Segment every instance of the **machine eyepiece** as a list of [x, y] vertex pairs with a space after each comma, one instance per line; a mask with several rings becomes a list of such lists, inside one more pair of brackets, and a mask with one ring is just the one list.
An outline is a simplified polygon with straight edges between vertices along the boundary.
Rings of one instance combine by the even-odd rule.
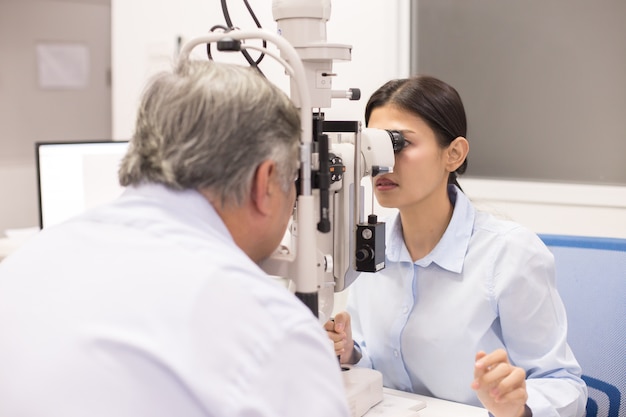
[[394, 153], [397, 153], [403, 150], [407, 145], [407, 143], [404, 137], [400, 131], [394, 130], [386, 130], [388, 133], [392, 142], [393, 149]]

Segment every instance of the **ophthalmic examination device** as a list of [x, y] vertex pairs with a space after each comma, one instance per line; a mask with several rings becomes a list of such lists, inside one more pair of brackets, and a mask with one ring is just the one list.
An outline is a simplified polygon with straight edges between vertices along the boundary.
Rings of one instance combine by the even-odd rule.
[[[258, 26], [251, 30], [234, 29], [225, 0], [220, 1], [227, 25], [215, 25], [209, 34], [189, 40], [181, 47], [178, 59], [190, 59], [191, 50], [202, 44], [206, 45], [208, 57], [212, 60], [211, 45], [215, 45], [218, 51], [236, 51], [242, 53], [250, 65], [256, 67], [265, 54], [282, 64], [290, 78], [290, 97], [300, 110], [302, 131], [299, 155], [300, 170], [296, 202], [289, 226], [282, 243], [260, 266], [270, 275], [288, 280], [295, 288], [295, 294], [324, 323], [332, 314], [334, 293], [344, 290], [351, 284], [348, 273], [352, 271], [376, 272], [385, 267], [385, 225], [372, 213], [365, 219], [361, 178], [393, 171], [394, 154], [404, 147], [404, 139], [400, 132], [377, 129], [362, 128], [360, 121], [326, 120], [322, 109], [330, 108], [332, 99], [359, 100], [359, 89], [332, 90], [333, 60], [351, 61], [351, 45], [326, 43], [326, 23], [330, 17], [331, 7], [330, 0], [272, 0], [272, 13], [277, 25], [277, 32], [263, 30], [246, 0], [245, 4]], [[343, 374], [349, 402], [355, 416], [360, 417], [371, 407], [382, 400], [382, 377], [378, 371], [345, 366]], [[249, 54], [249, 50], [259, 50], [262, 54], [255, 62]], [[265, 47], [267, 42], [274, 44], [281, 53], [277, 54]], [[247, 40], [262, 40], [263, 47], [247, 43]]]

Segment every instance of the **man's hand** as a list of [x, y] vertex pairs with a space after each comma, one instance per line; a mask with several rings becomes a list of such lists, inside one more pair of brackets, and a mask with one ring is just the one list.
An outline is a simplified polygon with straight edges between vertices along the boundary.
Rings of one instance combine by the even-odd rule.
[[485, 408], [496, 417], [523, 417], [526, 411], [525, 405], [528, 397], [525, 383], [526, 375], [523, 369], [510, 364], [507, 353], [504, 349], [499, 349], [489, 354], [481, 351], [476, 354], [476, 361], [474, 371], [474, 380], [471, 386], [477, 393], [479, 399]]

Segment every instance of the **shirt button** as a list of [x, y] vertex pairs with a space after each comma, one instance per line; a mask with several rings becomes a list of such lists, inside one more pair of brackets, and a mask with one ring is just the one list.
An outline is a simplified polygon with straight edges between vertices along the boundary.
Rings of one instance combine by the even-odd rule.
[[403, 314], [407, 314], [409, 309], [407, 308], [409, 307], [404, 306], [402, 310]]
[[399, 357], [399, 352], [396, 350], [395, 349], [393, 353], [396, 358]]

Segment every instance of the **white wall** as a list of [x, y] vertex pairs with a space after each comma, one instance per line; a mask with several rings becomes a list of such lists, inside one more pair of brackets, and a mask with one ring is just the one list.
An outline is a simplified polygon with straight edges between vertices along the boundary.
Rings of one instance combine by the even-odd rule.
[[478, 178], [460, 178], [460, 183], [464, 190], [478, 208], [515, 221], [529, 228], [537, 233], [626, 238], [626, 186], [620, 186], [539, 182], [512, 181]]
[[[111, 133], [111, 103], [108, 73], [110, 62], [110, 7], [107, 0], [0, 0], [0, 237], [6, 229], [36, 226], [38, 221], [34, 142], [109, 138]], [[43, 88], [38, 81], [38, 61], [36, 53], [36, 45], [51, 42], [78, 44], [87, 47], [89, 58], [89, 70], [88, 79], [82, 88]]]
[[[220, 2], [216, 0], [175, 0], [155, 2], [150, 0], [112, 0], [113, 126], [113, 133], [116, 139], [128, 138], [132, 133], [136, 109], [141, 91], [150, 75], [161, 69], [170, 67], [176, 51], [176, 40], [179, 35], [186, 39], [206, 34], [213, 25], [224, 23]], [[359, 101], [335, 100], [331, 109], [325, 111], [327, 119], [363, 120], [364, 102], [377, 87], [390, 78], [408, 75], [408, 21], [408, 0], [381, 3], [375, 0], [352, 1], [344, 0], [333, 0], [330, 20], [327, 25], [327, 42], [352, 45], [352, 61], [336, 63], [333, 70], [339, 75], [333, 80], [333, 89], [361, 88], [363, 98]], [[272, 17], [270, 0], [249, 1], [264, 29], [275, 31], [277, 26]], [[241, 2], [229, 1], [229, 10], [234, 24], [244, 29], [251, 29], [255, 27]], [[268, 57], [260, 64], [266, 76], [288, 92], [288, 81], [283, 74], [282, 69]], [[224, 58], [222, 54], [218, 59], [243, 61], [239, 56]], [[202, 47], [193, 50], [199, 55], [206, 56]], [[358, 4], [359, 10], [358, 19], [353, 7]]]

